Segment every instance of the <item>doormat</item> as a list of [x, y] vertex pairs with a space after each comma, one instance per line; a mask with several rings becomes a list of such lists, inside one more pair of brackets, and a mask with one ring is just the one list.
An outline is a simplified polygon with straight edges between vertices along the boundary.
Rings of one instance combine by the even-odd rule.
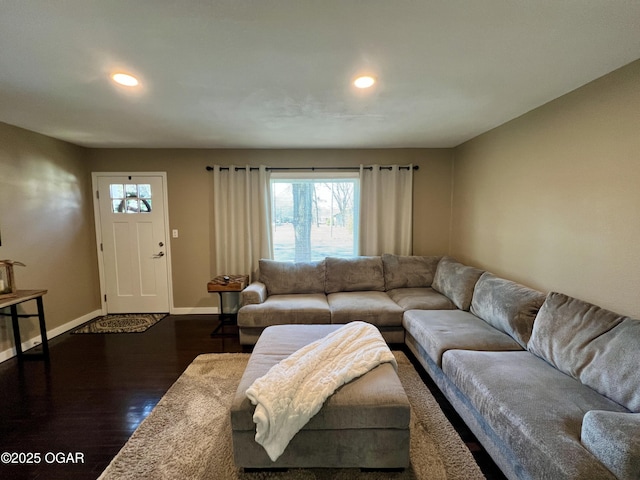
[[152, 314], [143, 313], [139, 314], [113, 314], [97, 317], [85, 325], [73, 331], [72, 334], [93, 333], [140, 333], [145, 331], [157, 323], [169, 314], [165, 313], [154, 313]]

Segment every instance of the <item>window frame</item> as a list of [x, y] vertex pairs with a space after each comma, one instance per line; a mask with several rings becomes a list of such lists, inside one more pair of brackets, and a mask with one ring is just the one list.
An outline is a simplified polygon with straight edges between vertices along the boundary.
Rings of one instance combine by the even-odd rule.
[[[272, 216], [271, 227], [272, 240], [275, 238], [276, 218], [275, 211], [276, 209], [274, 184], [281, 183], [286, 183], [307, 182], [316, 184], [329, 183], [334, 183], [344, 181], [352, 182], [354, 186], [353, 197], [353, 228], [352, 249], [350, 255], [337, 255], [341, 257], [348, 257], [357, 256], [359, 251], [359, 231], [360, 227], [359, 223], [360, 213], [360, 176], [359, 171], [334, 171], [325, 170], [321, 171], [289, 171], [271, 172], [269, 183], [270, 189], [270, 207]], [[274, 249], [273, 256], [275, 260], [286, 261], [286, 260], [276, 258], [274, 240], [273, 245]], [[310, 261], [318, 261], [312, 254]], [[313, 253], [313, 242], [310, 249]]]

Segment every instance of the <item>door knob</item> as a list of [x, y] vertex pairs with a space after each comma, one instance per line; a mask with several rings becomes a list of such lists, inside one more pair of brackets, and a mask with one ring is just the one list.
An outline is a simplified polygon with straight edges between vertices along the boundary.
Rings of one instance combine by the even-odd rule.
[[160, 258], [164, 256], [164, 252], [160, 251], [159, 253], [153, 256], [153, 258]]

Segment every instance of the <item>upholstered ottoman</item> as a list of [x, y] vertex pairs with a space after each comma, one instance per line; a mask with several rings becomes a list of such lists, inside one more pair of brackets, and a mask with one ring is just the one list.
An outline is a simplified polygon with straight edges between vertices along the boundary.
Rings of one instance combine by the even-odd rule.
[[266, 328], [256, 344], [231, 406], [231, 419], [234, 456], [236, 465], [245, 468], [304, 468], [323, 467], [387, 469], [406, 468], [409, 463], [409, 437], [410, 405], [394, 368], [391, 364], [382, 364], [362, 376], [343, 386], [327, 399], [322, 408], [291, 441], [284, 452], [276, 461], [272, 462], [262, 446], [255, 441], [255, 425], [252, 418], [255, 408], [245, 394], [248, 387], [258, 378], [264, 375], [271, 367], [297, 350], [337, 329], [341, 325], [279, 325]]

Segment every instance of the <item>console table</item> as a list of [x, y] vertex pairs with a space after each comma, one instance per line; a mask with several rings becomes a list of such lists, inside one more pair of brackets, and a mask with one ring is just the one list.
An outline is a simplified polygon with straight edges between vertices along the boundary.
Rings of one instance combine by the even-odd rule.
[[212, 337], [222, 335], [222, 332], [218, 333], [225, 325], [232, 325], [236, 323], [237, 316], [237, 312], [224, 312], [223, 303], [223, 294], [228, 293], [239, 293], [247, 287], [249, 278], [248, 275], [220, 275], [211, 280], [207, 285], [207, 289], [209, 293], [216, 293], [219, 295], [220, 315], [220, 324], [215, 328], [211, 334]]
[[[41, 358], [47, 361], [49, 360], [49, 353], [44, 311], [42, 298], [47, 292], [47, 290], [17, 290], [15, 296], [0, 299], [0, 310], [6, 308], [10, 308], [10, 314], [0, 312], [0, 315], [11, 316], [17, 357], [19, 361], [29, 358]], [[35, 353], [25, 354], [22, 350], [19, 326], [19, 319], [35, 317], [38, 316], [41, 336], [42, 353]], [[29, 314], [18, 314], [17, 307], [18, 305], [31, 300], [35, 300], [37, 304], [37, 314], [33, 315]]]

